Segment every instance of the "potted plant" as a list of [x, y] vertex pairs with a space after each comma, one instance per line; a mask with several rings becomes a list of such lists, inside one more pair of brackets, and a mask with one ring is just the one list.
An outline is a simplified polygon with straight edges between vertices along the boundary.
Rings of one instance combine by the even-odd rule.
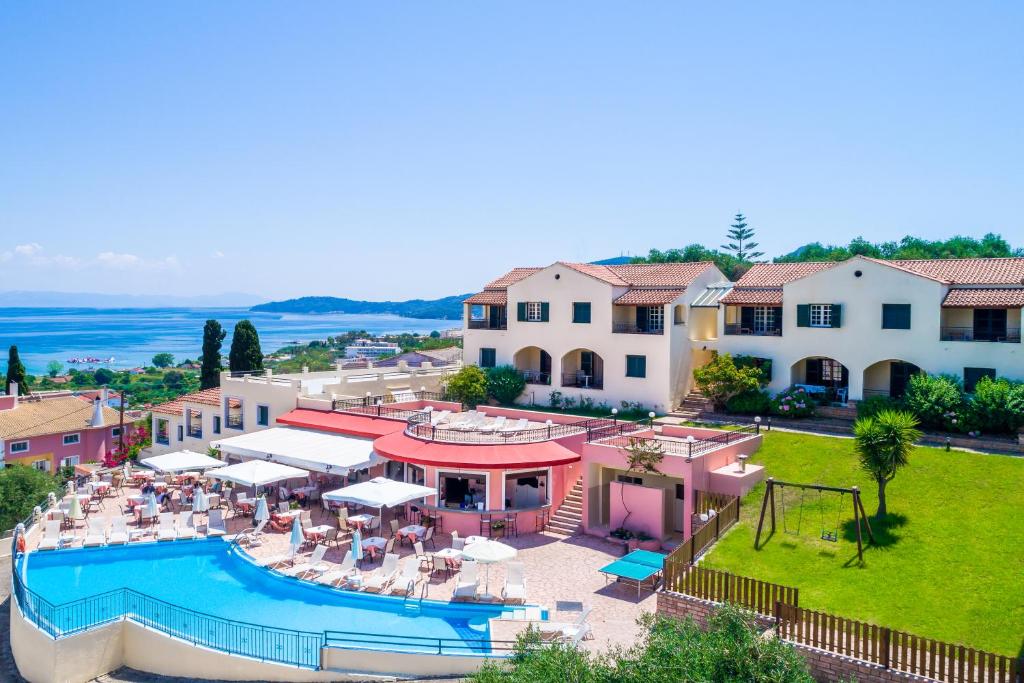
[[502, 537], [505, 526], [505, 522], [500, 520], [496, 520], [491, 523], [491, 529], [493, 537]]
[[611, 531], [608, 538], [623, 542], [627, 549], [628, 552], [637, 548], [637, 542], [633, 533], [624, 527], [620, 527]]
[[638, 542], [638, 547], [641, 549], [651, 551], [659, 551], [661, 548], [661, 544], [660, 540], [654, 538], [645, 532], [641, 531], [636, 534], [636, 538]]

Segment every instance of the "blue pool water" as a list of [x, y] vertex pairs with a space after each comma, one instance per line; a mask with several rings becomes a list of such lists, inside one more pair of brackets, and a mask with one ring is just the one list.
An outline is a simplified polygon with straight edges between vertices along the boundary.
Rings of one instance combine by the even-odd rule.
[[[29, 553], [21, 572], [26, 588], [51, 604], [36, 608], [39, 624], [56, 637], [125, 615], [170, 634], [197, 638], [197, 643], [263, 658], [301, 664], [302, 656], [294, 650], [308, 647], [289, 632], [315, 633], [319, 641], [325, 631], [366, 634], [327, 637], [338, 646], [404, 651], [489, 652], [487, 619], [501, 615], [503, 606], [422, 601], [337, 590], [277, 575], [251, 563], [238, 549], [218, 539], [186, 542], [144, 543], [112, 547]], [[273, 632], [256, 634], [247, 625], [269, 627]]]

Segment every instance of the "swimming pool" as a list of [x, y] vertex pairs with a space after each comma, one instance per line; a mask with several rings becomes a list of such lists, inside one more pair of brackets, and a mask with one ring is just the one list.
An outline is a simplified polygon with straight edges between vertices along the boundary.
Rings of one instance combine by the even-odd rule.
[[41, 628], [57, 638], [124, 617], [195, 643], [233, 653], [302, 666], [316, 667], [321, 646], [448, 654], [491, 654], [487, 619], [500, 616], [506, 608], [501, 605], [466, 604], [390, 597], [339, 590], [281, 576], [253, 564], [238, 548], [218, 539], [210, 539], [29, 553], [19, 570], [27, 591], [20, 591], [19, 601]]

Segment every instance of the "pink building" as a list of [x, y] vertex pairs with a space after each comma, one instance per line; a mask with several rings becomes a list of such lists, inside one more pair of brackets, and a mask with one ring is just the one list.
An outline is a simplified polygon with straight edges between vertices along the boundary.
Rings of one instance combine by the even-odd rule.
[[119, 413], [107, 406], [105, 396], [84, 397], [67, 395], [42, 397], [17, 395], [17, 385], [12, 385], [12, 394], [0, 396], [0, 460], [5, 465], [22, 464], [53, 473], [61, 466], [103, 461], [105, 454], [114, 447], [119, 439]]

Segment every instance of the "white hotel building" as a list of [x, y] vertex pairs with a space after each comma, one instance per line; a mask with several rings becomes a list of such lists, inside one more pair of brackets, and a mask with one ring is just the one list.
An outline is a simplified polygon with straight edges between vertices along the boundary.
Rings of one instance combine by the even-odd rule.
[[720, 351], [772, 361], [769, 391], [776, 392], [795, 384], [806, 385], [840, 402], [876, 395], [900, 396], [911, 373], [951, 373], [963, 378], [968, 391], [982, 375], [1024, 379], [1024, 349], [1021, 344], [1021, 310], [1024, 305], [1024, 258], [885, 261], [858, 256], [842, 263], [755, 264], [737, 283], [729, 283], [711, 263], [605, 266], [559, 263], [543, 268], [516, 268], [465, 301], [465, 361], [483, 366], [510, 364], [523, 371], [529, 381], [523, 402], [547, 403], [551, 390], [616, 406], [622, 401], [638, 402], [661, 412], [676, 406], [692, 386], [692, 370]]

